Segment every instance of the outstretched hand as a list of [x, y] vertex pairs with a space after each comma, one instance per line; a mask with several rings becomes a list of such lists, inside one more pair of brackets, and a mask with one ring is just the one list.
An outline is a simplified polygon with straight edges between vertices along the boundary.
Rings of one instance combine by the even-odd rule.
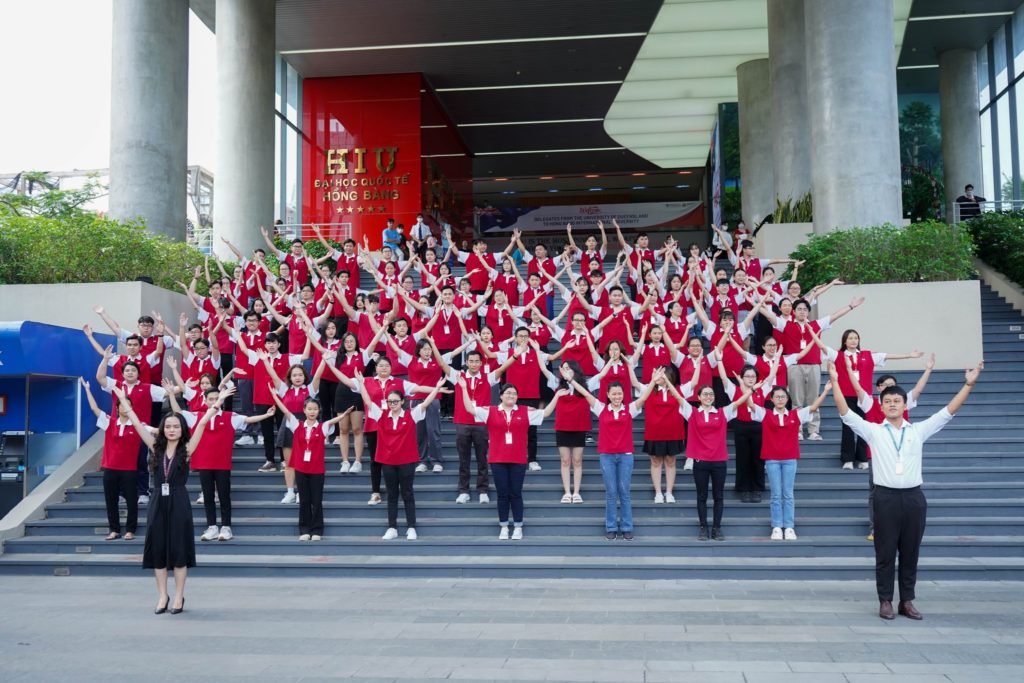
[[975, 368], [968, 368], [965, 372], [965, 383], [969, 386], [973, 386], [977, 381], [984, 367], [984, 361], [980, 361]]

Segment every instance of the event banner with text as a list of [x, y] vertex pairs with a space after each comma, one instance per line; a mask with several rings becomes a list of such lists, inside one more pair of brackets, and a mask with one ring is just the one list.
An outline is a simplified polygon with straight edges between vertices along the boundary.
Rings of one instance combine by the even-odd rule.
[[480, 230], [488, 234], [499, 233], [516, 229], [529, 233], [564, 232], [567, 224], [589, 230], [595, 228], [598, 220], [604, 221], [608, 230], [612, 230], [612, 219], [616, 220], [624, 231], [653, 230], [703, 226], [704, 221], [702, 202], [650, 202], [648, 203], [608, 204], [511, 208], [484, 207], [477, 210]]

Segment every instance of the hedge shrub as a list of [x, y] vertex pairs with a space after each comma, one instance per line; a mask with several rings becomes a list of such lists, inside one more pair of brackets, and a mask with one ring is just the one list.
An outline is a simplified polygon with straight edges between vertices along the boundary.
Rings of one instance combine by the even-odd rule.
[[979, 258], [1005, 275], [1019, 285], [1024, 286], [1024, 210], [1000, 213], [985, 213], [964, 223], [974, 240]]
[[790, 258], [805, 261], [799, 270], [799, 281], [811, 284], [825, 283], [837, 278], [851, 284], [939, 281], [970, 279], [975, 274], [972, 263], [973, 245], [969, 232], [961, 227], [934, 221], [926, 221], [903, 227], [887, 224], [882, 226], [846, 229], [814, 236], [790, 254]]

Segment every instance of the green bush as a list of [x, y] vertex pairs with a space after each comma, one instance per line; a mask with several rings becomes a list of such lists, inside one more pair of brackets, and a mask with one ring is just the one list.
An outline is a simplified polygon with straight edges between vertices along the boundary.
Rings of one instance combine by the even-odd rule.
[[962, 224], [970, 231], [974, 240], [979, 258], [1018, 284], [1024, 286], [1024, 210], [1001, 213], [985, 213]]
[[810, 192], [797, 199], [787, 198], [784, 202], [776, 197], [776, 207], [773, 213], [773, 223], [808, 223], [813, 221], [813, 201]]
[[968, 230], [934, 221], [927, 221], [903, 227], [891, 225], [841, 230], [814, 236], [790, 254], [790, 258], [806, 261], [799, 271], [799, 280], [811, 284], [825, 283], [835, 278], [854, 284], [963, 280], [975, 275], [972, 263], [973, 245]]

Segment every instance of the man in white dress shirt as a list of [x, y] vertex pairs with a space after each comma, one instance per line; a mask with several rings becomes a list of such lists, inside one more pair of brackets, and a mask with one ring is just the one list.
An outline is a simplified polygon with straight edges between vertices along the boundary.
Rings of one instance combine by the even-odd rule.
[[881, 392], [879, 399], [886, 421], [873, 425], [851, 411], [839, 387], [835, 365], [829, 362], [829, 372], [832, 382], [834, 399], [843, 422], [869, 444], [872, 456], [872, 475], [875, 488], [873, 507], [875, 526], [876, 585], [880, 604], [879, 616], [887, 621], [895, 618], [892, 604], [897, 554], [900, 598], [898, 613], [912, 619], [919, 620], [923, 617], [914, 605], [918, 558], [926, 522], [927, 502], [922, 491], [922, 454], [924, 442], [943, 428], [963, 405], [983, 368], [983, 362], [965, 372], [965, 384], [947, 406], [924, 421], [912, 424], [903, 419], [907, 398], [906, 392], [898, 386], [888, 387]]

